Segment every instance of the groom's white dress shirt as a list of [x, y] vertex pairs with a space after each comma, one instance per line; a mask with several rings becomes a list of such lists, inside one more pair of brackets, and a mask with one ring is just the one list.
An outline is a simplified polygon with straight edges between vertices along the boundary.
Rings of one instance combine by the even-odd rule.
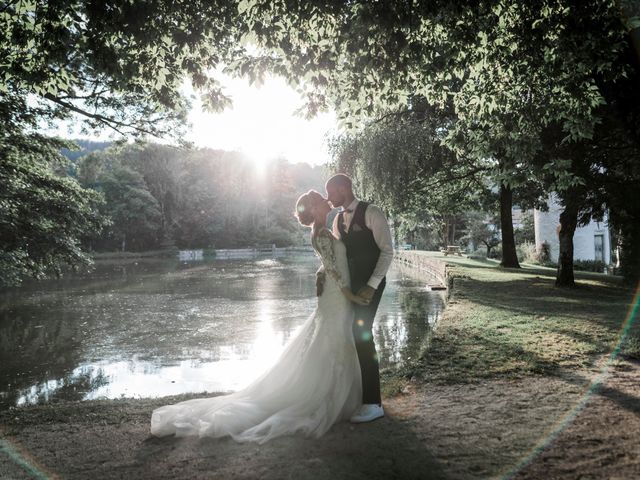
[[[380, 251], [380, 255], [373, 273], [366, 284], [377, 290], [380, 283], [385, 276], [392, 262], [394, 253], [391, 233], [385, 216], [381, 209], [375, 205], [369, 204], [365, 212], [365, 225], [372, 231], [374, 239]], [[356, 199], [344, 209], [343, 217], [345, 226], [345, 230], [348, 230], [351, 224], [355, 210], [360, 200]], [[338, 228], [338, 221], [339, 215], [335, 216], [332, 229], [335, 237], [341, 238], [340, 232]]]

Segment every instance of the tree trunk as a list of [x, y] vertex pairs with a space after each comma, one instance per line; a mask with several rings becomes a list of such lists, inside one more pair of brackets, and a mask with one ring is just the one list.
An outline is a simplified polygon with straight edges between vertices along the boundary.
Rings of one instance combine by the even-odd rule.
[[158, 201], [159, 204], [161, 216], [161, 224], [160, 229], [161, 227], [161, 233], [163, 237], [168, 234], [166, 226], [167, 225], [165, 215], [165, 209], [164, 202]]
[[455, 240], [456, 233], [456, 229], [457, 217], [454, 215], [452, 218], [452, 226], [451, 241], [450, 245], [456, 245]]
[[122, 252], [125, 252], [126, 244], [126, 235], [123, 235], [122, 242]]
[[558, 234], [559, 238], [559, 253], [557, 273], [555, 285], [563, 287], [575, 287], [573, 264], [573, 257], [574, 253], [573, 238], [577, 225], [578, 208], [574, 201], [569, 200], [566, 204], [564, 209], [560, 215], [560, 226]]
[[[392, 217], [393, 229], [393, 234], [396, 247], [400, 245], [399, 231], [400, 225], [400, 220], [395, 216]], [[410, 239], [409, 235], [407, 239], [407, 240], [411, 240]]]
[[485, 244], [487, 251], [487, 258], [490, 258], [490, 255], [492, 247], [489, 243], [485, 242]]
[[501, 222], [502, 244], [502, 258], [500, 266], [510, 268], [520, 268], [517, 256], [515, 242], [512, 218], [512, 191], [510, 187], [502, 183], [500, 187], [500, 212]]
[[623, 228], [620, 235], [620, 268], [625, 282], [631, 285], [637, 285], [640, 278], [640, 227], [637, 222], [632, 221]]
[[448, 244], [448, 240], [449, 224], [448, 216], [445, 215], [444, 217], [443, 234], [443, 238], [442, 236], [443, 242], [443, 248], [447, 249], [446, 248]]

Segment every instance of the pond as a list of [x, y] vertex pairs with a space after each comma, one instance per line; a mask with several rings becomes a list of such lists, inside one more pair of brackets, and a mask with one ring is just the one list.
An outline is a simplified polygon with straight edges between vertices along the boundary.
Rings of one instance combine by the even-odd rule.
[[[223, 392], [236, 390], [247, 384], [275, 361], [287, 342], [315, 307], [315, 273], [319, 262], [314, 256], [304, 254], [276, 259], [214, 260], [188, 263], [164, 259], [147, 259], [99, 262], [92, 272], [69, 275], [61, 279], [30, 283], [0, 294], [0, 408], [60, 400], [153, 397], [192, 392]], [[443, 292], [429, 291], [426, 282], [409, 269], [394, 264], [389, 273], [387, 286], [374, 325], [374, 333], [382, 368], [397, 365], [418, 354], [426, 332], [435, 324], [444, 305]]]

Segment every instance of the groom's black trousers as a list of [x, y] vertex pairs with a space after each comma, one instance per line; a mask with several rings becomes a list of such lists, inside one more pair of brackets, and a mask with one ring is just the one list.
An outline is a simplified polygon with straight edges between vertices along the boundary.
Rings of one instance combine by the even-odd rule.
[[381, 400], [379, 370], [379, 363], [374, 341], [372, 328], [374, 319], [386, 284], [384, 279], [377, 289], [369, 305], [365, 306], [355, 305], [355, 316], [353, 326], [353, 334], [360, 365], [362, 381], [363, 395], [362, 400], [364, 404], [381, 404]]

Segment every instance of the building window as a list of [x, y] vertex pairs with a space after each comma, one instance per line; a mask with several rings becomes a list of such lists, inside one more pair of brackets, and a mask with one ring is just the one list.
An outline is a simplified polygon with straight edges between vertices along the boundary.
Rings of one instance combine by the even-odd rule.
[[604, 235], [598, 235], [598, 234], [594, 236], [595, 254], [595, 260], [598, 261], [604, 262], [605, 261], [604, 254]]

